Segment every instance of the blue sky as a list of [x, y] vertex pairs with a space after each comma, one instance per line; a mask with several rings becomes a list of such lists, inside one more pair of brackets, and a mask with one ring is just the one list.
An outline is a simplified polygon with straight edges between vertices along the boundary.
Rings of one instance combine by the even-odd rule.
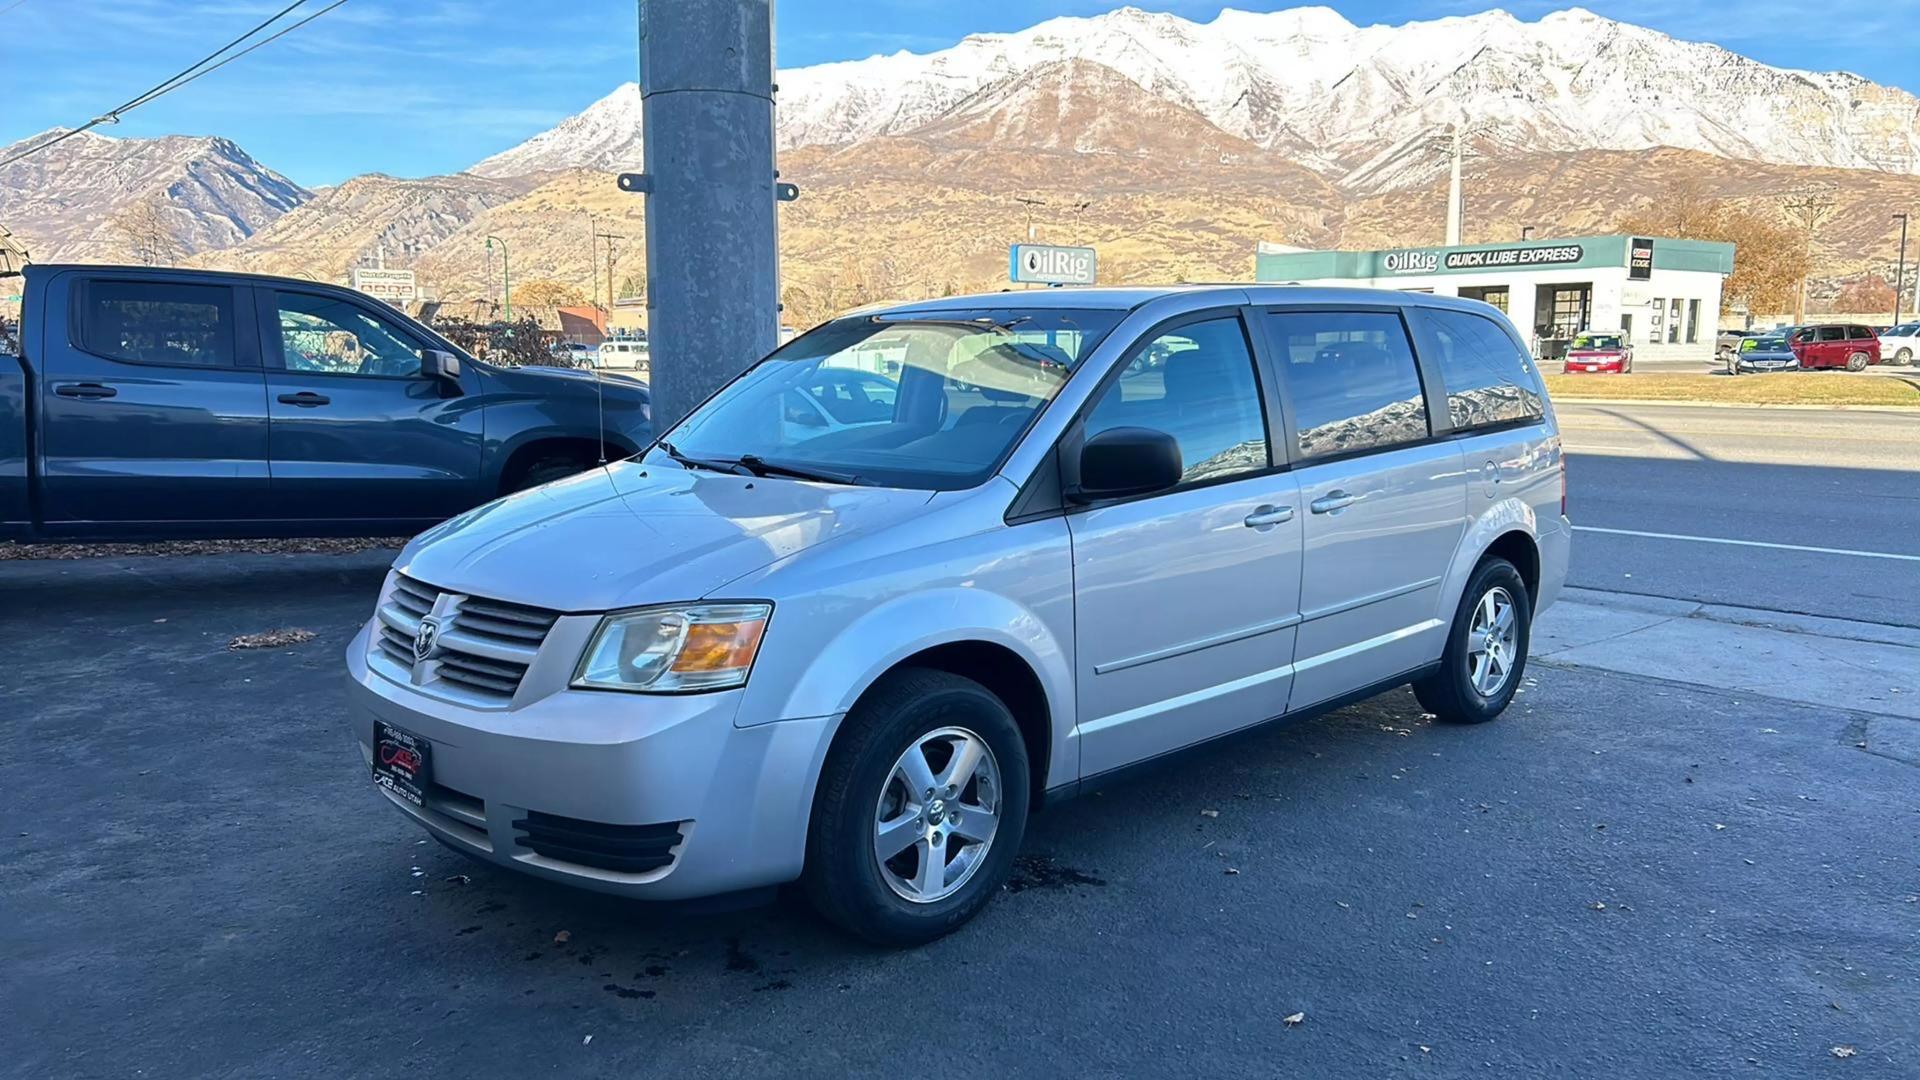
[[[455, 171], [552, 125], [635, 75], [635, 0], [551, 0], [543, 4], [497, 0], [351, 0], [332, 14], [133, 114], [106, 133], [133, 136], [179, 133], [224, 135], [298, 182], [317, 186], [371, 170], [410, 176]], [[53, 126], [79, 123], [159, 82], [284, 4], [285, 0], [0, 0], [0, 146]], [[1853, 71], [1876, 81], [1920, 92], [1914, 65], [1920, 33], [1920, 0], [1732, 0], [1704, 5], [1655, 0], [1588, 0], [1587, 8], [1691, 40], [1711, 41], [1778, 66]], [[1098, 14], [1119, 0], [966, 0], [778, 0], [778, 62], [787, 67], [903, 49], [926, 51], [948, 46], [969, 32], [1018, 30], [1050, 16]], [[1503, 7], [1528, 20], [1568, 3], [1369, 0], [1330, 4], [1355, 23], [1401, 22]], [[1136, 0], [1136, 5], [1206, 21], [1221, 9], [1220, 0]], [[1230, 6], [1263, 10], [1297, 5], [1276, 0], [1242, 0]]]

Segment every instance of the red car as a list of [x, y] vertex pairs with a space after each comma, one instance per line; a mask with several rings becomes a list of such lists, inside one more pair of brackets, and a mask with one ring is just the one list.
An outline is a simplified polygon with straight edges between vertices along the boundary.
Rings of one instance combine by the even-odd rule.
[[1871, 364], [1881, 363], [1881, 344], [1875, 332], [1870, 327], [1848, 324], [1817, 324], [1794, 329], [1789, 339], [1789, 345], [1802, 370], [1843, 368], [1856, 373]]
[[1563, 373], [1608, 373], [1625, 374], [1632, 372], [1633, 352], [1620, 333], [1581, 333], [1574, 338], [1564, 359]]

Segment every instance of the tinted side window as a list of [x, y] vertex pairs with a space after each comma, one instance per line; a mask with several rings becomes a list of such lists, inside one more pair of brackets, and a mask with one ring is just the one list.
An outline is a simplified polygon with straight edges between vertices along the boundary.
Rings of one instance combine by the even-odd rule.
[[234, 366], [233, 290], [224, 286], [97, 280], [84, 283], [82, 329], [86, 351], [113, 359], [145, 363], [207, 367]]
[[1818, 329], [1818, 341], [1836, 341], [1845, 340], [1845, 333], [1844, 328], [1837, 326], [1823, 326]]
[[1228, 317], [1185, 325], [1156, 337], [1134, 352], [1119, 378], [1107, 387], [1090, 411], [1084, 428], [1087, 439], [1115, 427], [1144, 427], [1173, 435], [1180, 447], [1185, 483], [1262, 470], [1271, 464], [1264, 415], [1250, 351], [1238, 318]]
[[1296, 421], [1298, 448], [1303, 456], [1312, 457], [1389, 447], [1422, 440], [1431, 433], [1419, 375], [1403, 323], [1396, 314], [1361, 312], [1277, 312], [1266, 317]]
[[1851, 326], [1848, 328], [1850, 337], [1854, 339], [1866, 339], [1873, 336], [1872, 332], [1866, 327], [1862, 326]]
[[325, 295], [281, 292], [275, 294], [284, 365], [290, 371], [313, 373], [395, 377], [413, 377], [421, 374], [422, 348], [391, 322], [348, 301]]
[[1424, 313], [1439, 345], [1439, 364], [1446, 389], [1450, 419], [1455, 430], [1541, 418], [1544, 412], [1537, 375], [1532, 361], [1499, 326], [1487, 318], [1463, 312], [1429, 310]]

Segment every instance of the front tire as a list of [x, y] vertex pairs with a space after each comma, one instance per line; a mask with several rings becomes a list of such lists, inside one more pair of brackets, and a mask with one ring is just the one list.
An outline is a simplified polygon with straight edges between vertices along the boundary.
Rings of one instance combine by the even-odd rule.
[[1425, 710], [1447, 723], [1484, 723], [1497, 717], [1510, 703], [1522, 679], [1529, 650], [1532, 601], [1523, 578], [1513, 564], [1502, 558], [1489, 558], [1476, 568], [1463, 594], [1438, 672], [1413, 684], [1414, 695]]
[[884, 676], [848, 715], [827, 756], [813, 803], [803, 884], [813, 906], [824, 918], [851, 934], [882, 945], [900, 947], [927, 943], [956, 929], [979, 912], [1004, 883], [1022, 841], [1030, 799], [1028, 752], [1018, 726], [1004, 702], [978, 683], [946, 672], [907, 668]]
[[593, 467], [593, 462], [576, 457], [561, 455], [555, 455], [534, 460], [503, 484], [501, 494], [510, 494], [536, 487], [572, 476]]

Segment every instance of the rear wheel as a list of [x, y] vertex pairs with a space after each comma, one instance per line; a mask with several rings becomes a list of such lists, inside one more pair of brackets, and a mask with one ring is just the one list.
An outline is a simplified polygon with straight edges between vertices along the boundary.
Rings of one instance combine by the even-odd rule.
[[1422, 707], [1446, 723], [1481, 723], [1494, 719], [1509, 705], [1522, 677], [1530, 645], [1532, 603], [1524, 581], [1515, 566], [1503, 558], [1489, 558], [1476, 569], [1463, 594], [1438, 672], [1413, 684], [1414, 692]]
[[1913, 359], [1913, 350], [1910, 348], [1902, 347], [1895, 354], [1894, 358], [1894, 363], [1899, 366], [1907, 366], [1911, 364]]
[[1845, 365], [1847, 371], [1857, 373], [1863, 371], [1868, 365], [1868, 356], [1864, 353], [1856, 352], [1849, 355]]
[[909, 669], [885, 675], [849, 714], [824, 763], [810, 821], [804, 887], [819, 914], [851, 934], [888, 946], [918, 945], [949, 933], [977, 914], [1004, 882], [1022, 840], [1029, 802], [1028, 757], [1019, 728], [1003, 701], [976, 682], [940, 671]]

